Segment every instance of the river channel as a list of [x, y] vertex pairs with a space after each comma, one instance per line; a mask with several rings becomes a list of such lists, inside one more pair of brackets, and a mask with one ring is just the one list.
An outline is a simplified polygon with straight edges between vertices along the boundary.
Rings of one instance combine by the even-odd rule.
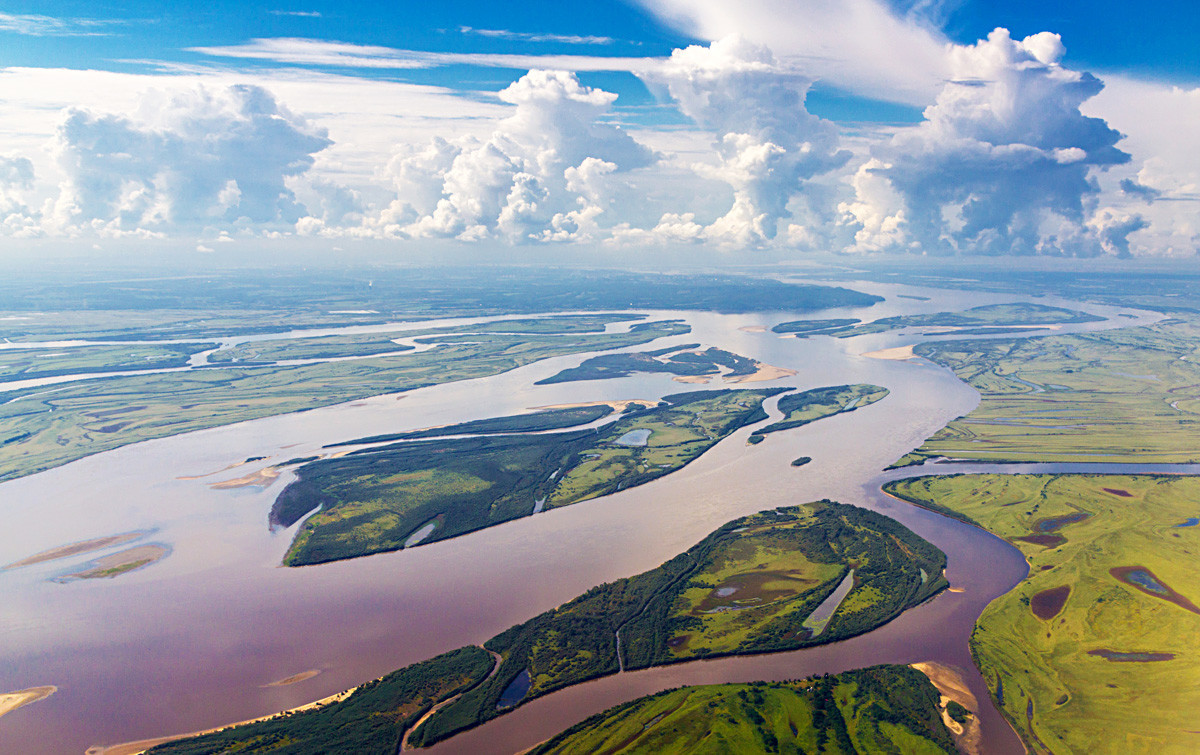
[[[881, 482], [914, 472], [878, 472], [975, 404], [979, 395], [946, 370], [925, 362], [864, 358], [862, 353], [920, 341], [913, 332], [845, 338], [784, 338], [761, 330], [790, 319], [858, 317], [864, 320], [1022, 300], [1017, 297], [857, 282], [850, 287], [887, 297], [881, 305], [789, 315], [649, 312], [652, 318], [683, 318], [694, 332], [656, 341], [640, 350], [697, 341], [798, 371], [790, 378], [725, 387], [818, 386], [868, 381], [892, 390], [884, 401], [747, 445], [750, 428], [741, 430], [677, 473], [643, 486], [446, 541], [344, 562], [294, 569], [278, 566], [293, 533], [267, 527], [270, 504], [289, 479], [286, 473], [265, 487], [211, 488], [288, 458], [310, 455], [326, 444], [371, 435], [509, 414], [540, 406], [602, 400], [651, 399], [696, 388], [660, 375], [536, 386], [535, 382], [581, 362], [586, 354], [544, 360], [503, 374], [144, 442], [86, 458], [43, 473], [1, 484], [0, 565], [61, 545], [138, 530], [170, 551], [168, 558], [112, 580], [52, 581], [104, 551], [0, 572], [0, 692], [55, 684], [57, 693], [0, 718], [0, 753], [80, 753], [93, 746], [198, 730], [294, 707], [464, 644], [478, 643], [599, 583], [644, 571], [681, 552], [730, 519], [767, 508], [829, 498], [868, 507], [894, 517], [946, 551], [952, 590], [859, 638], [797, 652], [697, 662], [616, 675], [555, 693], [436, 747], [434, 752], [513, 753], [619, 701], [680, 684], [791, 678], [885, 662], [937, 661], [960, 668], [981, 703], [988, 695], [971, 662], [966, 640], [981, 609], [1024, 577], [1026, 566], [1016, 549], [980, 530], [884, 496]], [[1147, 312], [1116, 318], [1124, 309], [1039, 299], [1112, 317], [1108, 322], [1062, 326], [1060, 333], [1143, 324], [1159, 318]], [[986, 702], [981, 716], [988, 752], [1021, 752], [1012, 730]], [[1027, 471], [1012, 465], [926, 465], [919, 472]], [[789, 463], [801, 454], [813, 460], [799, 469]]]

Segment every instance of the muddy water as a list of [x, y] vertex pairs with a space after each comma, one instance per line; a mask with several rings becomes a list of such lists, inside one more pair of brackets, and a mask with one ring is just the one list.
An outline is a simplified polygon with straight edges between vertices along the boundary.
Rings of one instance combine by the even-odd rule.
[[[899, 519], [949, 553], [949, 577], [956, 589], [861, 638], [798, 653], [695, 663], [616, 676], [537, 700], [475, 733], [446, 742], [444, 751], [501, 752], [522, 748], [615, 702], [664, 686], [731, 679], [786, 678], [880, 662], [935, 660], [970, 671], [966, 637], [982, 606], [1021, 578], [1025, 566], [1014, 550], [983, 532], [881, 496], [878, 470], [975, 405], [978, 396], [946, 371], [927, 364], [864, 359], [860, 353], [913, 342], [913, 336], [793, 339], [739, 329], [795, 319], [801, 315], [729, 315], [669, 312], [653, 316], [686, 318], [694, 333], [655, 342], [654, 347], [700, 341], [798, 371], [796, 376], [749, 387], [875, 382], [893, 391], [885, 401], [748, 445], [749, 428], [736, 433], [683, 470], [648, 485], [447, 541], [341, 563], [289, 570], [278, 566], [292, 532], [268, 530], [267, 513], [288, 474], [262, 487], [215, 490], [209, 484], [247, 476], [269, 464], [319, 452], [323, 444], [571, 402], [647, 398], [694, 389], [661, 375], [538, 386], [534, 382], [581, 362], [585, 355], [552, 359], [499, 375], [147, 442], [90, 457], [49, 472], [0, 485], [0, 563], [9, 563], [51, 547], [136, 530], [172, 549], [169, 558], [116, 579], [53, 583], [77, 563], [68, 559], [0, 572], [0, 691], [55, 684], [59, 693], [0, 720], [0, 753], [81, 753], [86, 747], [210, 727], [303, 704], [432, 655], [486, 638], [603, 582], [656, 566], [732, 518], [767, 508], [827, 497], [874, 508]], [[828, 310], [810, 317], [874, 317], [952, 309], [1017, 298], [864, 284], [858, 287], [890, 297], [876, 308]], [[985, 732], [995, 752], [1012, 751], [1016, 739], [993, 712], [985, 712]], [[309, 668], [322, 673], [287, 687], [265, 686]], [[894, 299], [896, 293], [931, 296], [930, 303]], [[977, 674], [970, 672], [975, 696], [987, 699]], [[800, 470], [789, 465], [800, 453], [814, 459]], [[265, 460], [228, 468], [257, 455]]]

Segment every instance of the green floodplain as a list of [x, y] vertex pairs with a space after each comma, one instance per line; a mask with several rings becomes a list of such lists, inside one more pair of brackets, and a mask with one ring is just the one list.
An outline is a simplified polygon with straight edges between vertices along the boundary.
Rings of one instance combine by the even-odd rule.
[[0, 382], [19, 381], [49, 377], [87, 373], [165, 369], [185, 366], [192, 355], [216, 347], [215, 343], [198, 343], [175, 344], [102, 344], [60, 347], [43, 349], [21, 348], [0, 350]]
[[901, 480], [887, 485], [888, 492], [916, 504], [971, 521], [1008, 540], [1027, 557], [1031, 573], [1015, 589], [995, 600], [981, 615], [971, 640], [973, 655], [1001, 709], [1033, 752], [1193, 753], [1200, 750], [1195, 711], [1200, 710], [1200, 606], [1200, 479], [1191, 475], [962, 475]]
[[872, 753], [901, 753], [917, 755], [958, 752], [939, 712], [939, 692], [922, 673], [908, 666], [878, 666], [794, 682], [707, 685], [681, 688], [634, 700], [592, 717], [530, 751], [530, 755], [566, 755], [570, 753], [682, 755], [725, 755], [729, 753], [758, 753], [852, 755]]
[[[619, 671], [712, 656], [786, 650], [839, 640], [871, 630], [945, 589], [945, 554], [892, 519], [864, 509], [826, 501], [759, 513], [727, 523], [692, 548], [651, 571], [595, 587], [578, 598], [497, 635], [478, 648], [469, 647], [399, 670], [365, 686], [342, 702], [161, 746], [154, 753], [258, 752], [303, 753], [329, 752], [329, 742], [363, 742], [361, 752], [395, 752], [403, 736], [409, 745], [426, 746], [491, 719], [527, 701], [561, 688]], [[926, 716], [936, 716], [936, 698], [927, 690], [885, 703], [892, 710], [926, 707]], [[841, 741], [836, 722], [822, 718], [803, 736]], [[412, 731], [407, 729], [435, 706], [439, 706]], [[855, 694], [853, 685], [837, 698], [844, 701]], [[420, 689], [405, 696], [387, 691]], [[882, 694], [886, 687], [875, 687], [868, 695]]]
[[[289, 527], [320, 505], [320, 510], [305, 520], [283, 562], [295, 566], [355, 557], [449, 538], [551, 508], [565, 506], [649, 482], [683, 467], [740, 427], [766, 419], [762, 401], [786, 389], [697, 391], [664, 397], [659, 406], [631, 411], [603, 427], [560, 433], [490, 435], [391, 444], [305, 464], [278, 497], [272, 509], [272, 522]], [[483, 421], [512, 427], [520, 417]]]
[[[119, 376], [0, 393], [0, 445], [5, 451], [0, 463], [0, 481], [32, 474], [85, 456], [145, 440], [437, 384], [498, 374], [548, 357], [640, 345], [665, 336], [687, 333], [689, 327], [673, 321], [634, 324], [628, 333], [507, 334], [503, 333], [477, 334], [468, 326], [461, 332], [438, 335], [434, 349], [410, 354], [290, 366], [218, 367], [160, 374]], [[614, 320], [628, 319], [623, 315], [613, 315]]]
[[1195, 441], [1200, 419], [1200, 326], [1191, 315], [1188, 320], [1175, 319], [1147, 327], [1016, 340], [961, 341], [919, 344], [914, 353], [951, 368], [982, 395], [980, 405], [966, 416], [952, 422], [894, 465], [918, 464], [935, 457], [988, 461], [1059, 461], [1175, 463], [1200, 461], [1200, 448]]

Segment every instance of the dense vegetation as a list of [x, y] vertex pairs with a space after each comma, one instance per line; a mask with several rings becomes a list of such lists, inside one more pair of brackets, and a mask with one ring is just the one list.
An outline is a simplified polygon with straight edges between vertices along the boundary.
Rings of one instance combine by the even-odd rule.
[[508, 434], [538, 432], [561, 429], [590, 423], [606, 417], [614, 411], [609, 405], [593, 405], [543, 410], [526, 414], [476, 420], [450, 425], [406, 432], [371, 436], [327, 445], [326, 448], [344, 446], [473, 434]]
[[889, 394], [888, 389], [868, 384], [855, 384], [819, 388], [786, 395], [779, 400], [778, 407], [784, 414], [783, 419], [756, 430], [750, 442], [759, 442], [764, 434], [795, 428], [826, 417], [863, 407], [881, 400]]
[[149, 751], [161, 755], [209, 755], [213, 753], [271, 753], [275, 755], [327, 755], [331, 753], [353, 753], [357, 755], [394, 755], [398, 750], [402, 734], [435, 705], [481, 682], [495, 666], [492, 656], [477, 646], [468, 646], [400, 670], [359, 687], [345, 699], [325, 705], [154, 747]]
[[916, 478], [889, 483], [887, 491], [922, 506], [955, 513], [1008, 540], [1027, 557], [1031, 572], [1019, 585], [987, 606], [970, 638], [973, 654], [999, 706], [1033, 752], [1122, 752], [1195, 753], [1194, 714], [1200, 707], [1200, 687], [1187, 681], [1200, 678], [1200, 658], [1195, 651], [1195, 638], [1200, 636], [1200, 567], [1200, 528], [1197, 523], [1200, 478], [1165, 475], [960, 475]]
[[955, 753], [954, 743], [939, 714], [939, 693], [924, 675], [908, 666], [878, 666], [792, 682], [767, 682], [684, 687], [631, 701], [592, 717], [533, 749], [530, 755], [578, 753], [604, 753], [608, 755], [680, 753], [690, 755], [724, 755], [728, 753], [824, 753], [828, 755]]
[[[895, 521], [866, 510], [825, 501], [805, 507], [791, 507], [745, 517], [726, 524], [692, 548], [652, 571], [594, 588], [581, 597], [492, 638], [484, 646], [505, 658], [494, 677], [437, 712], [414, 733], [413, 743], [430, 744], [501, 714], [499, 703], [503, 691], [524, 671], [533, 683], [522, 702], [560, 688], [625, 668], [639, 668], [698, 657], [786, 650], [843, 639], [872, 629], [944, 589], [945, 554]], [[854, 585], [822, 633], [815, 637], [803, 626], [806, 619], [842, 580], [851, 564], [855, 565]], [[616, 638], [619, 630], [621, 646], [618, 658]]]
[[[721, 372], [720, 367], [728, 368], [723, 377], [733, 378], [748, 376], [756, 372], [759, 365], [757, 361], [714, 347], [701, 351], [686, 350], [692, 345], [670, 349], [662, 349], [654, 351], [598, 355], [585, 360], [579, 367], [566, 369], [537, 383], [546, 384], [625, 377], [635, 373], [666, 373], [678, 376], [715, 376]], [[666, 354], [672, 354], [664, 360]]]
[[312, 564], [376, 553], [459, 535], [533, 513], [535, 508], [564, 506], [648, 482], [679, 469], [738, 428], [763, 419], [762, 400], [785, 389], [731, 391], [703, 391], [667, 396], [659, 407], [631, 412], [603, 427], [564, 433], [488, 436], [396, 443], [306, 464], [298, 469], [297, 478], [276, 498], [271, 521], [289, 527], [319, 505], [322, 509], [305, 521], [284, 561], [289, 565]]
[[954, 420], [894, 466], [913, 464], [938, 456], [985, 461], [1047, 461], [1200, 462], [1195, 439], [1200, 422], [1200, 365], [1193, 358], [1200, 346], [1200, 326], [1174, 319], [1151, 327], [1016, 340], [964, 341], [920, 344], [915, 353], [949, 367], [981, 394], [980, 405], [965, 417]]

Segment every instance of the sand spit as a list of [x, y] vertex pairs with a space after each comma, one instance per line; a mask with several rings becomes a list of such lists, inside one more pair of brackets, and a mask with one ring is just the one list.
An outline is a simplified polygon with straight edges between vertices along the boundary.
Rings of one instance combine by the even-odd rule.
[[58, 691], [56, 686], [49, 685], [30, 688], [8, 693], [0, 693], [0, 717], [5, 715], [19, 708], [46, 698]]
[[46, 550], [5, 566], [1, 570], [7, 570], [91, 552], [133, 541], [147, 535], [149, 531], [133, 531], [126, 533], [93, 539], [69, 544]]
[[915, 344], [901, 347], [897, 347], [865, 353], [860, 356], [869, 358], [900, 361], [917, 358], [913, 352]]
[[168, 736], [134, 741], [107, 746], [93, 745], [86, 750], [85, 755], [139, 755], [160, 744], [203, 735], [242, 725], [268, 720], [281, 716], [313, 709], [325, 705], [343, 700], [350, 696], [358, 687], [353, 687], [344, 691], [299, 707], [252, 719], [203, 730]]
[[750, 375], [726, 378], [726, 382], [737, 383], [744, 383], [769, 381], [792, 376], [797, 374], [796, 370], [760, 363], [756, 372]]
[[112, 578], [152, 564], [164, 558], [171, 550], [165, 546], [156, 544], [148, 544], [134, 547], [96, 560], [86, 569], [63, 576], [54, 581], [63, 581], [79, 579], [93, 579]]
[[[978, 719], [978, 701], [969, 689], [960, 672], [951, 666], [934, 662], [911, 663], [911, 667], [925, 674], [941, 694], [940, 704], [944, 723], [953, 734], [955, 743], [959, 750], [970, 755], [980, 755], [982, 735]], [[946, 710], [949, 701], [957, 702], [971, 712], [972, 716], [963, 724], [954, 721]]]

